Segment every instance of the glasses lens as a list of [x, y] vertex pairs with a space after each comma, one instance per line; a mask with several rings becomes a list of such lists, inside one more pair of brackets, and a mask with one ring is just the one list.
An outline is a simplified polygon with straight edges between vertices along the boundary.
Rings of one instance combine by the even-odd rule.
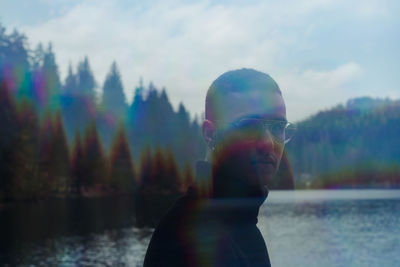
[[287, 123], [284, 121], [266, 121], [264, 122], [266, 127], [264, 128], [268, 129], [269, 133], [279, 142], [284, 142], [285, 138], [285, 128]]
[[296, 131], [296, 127], [295, 125], [291, 123], [287, 123], [285, 131], [285, 135], [284, 142], [285, 144], [289, 142], [293, 137], [294, 136]]
[[234, 123], [233, 125], [236, 131], [243, 133], [250, 134], [258, 134], [265, 131], [272, 135], [275, 140], [280, 143], [286, 143], [290, 141], [294, 134], [296, 129], [294, 125], [290, 123], [285, 121], [273, 120], [265, 120], [249, 118], [245, 118], [247, 119], [242, 119]]

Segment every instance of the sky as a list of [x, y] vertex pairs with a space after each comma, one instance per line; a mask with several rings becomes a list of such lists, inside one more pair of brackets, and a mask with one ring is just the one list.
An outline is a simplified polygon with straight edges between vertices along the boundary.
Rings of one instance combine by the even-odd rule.
[[268, 73], [279, 84], [286, 103], [288, 121], [300, 121], [321, 110], [327, 109], [355, 97], [365, 96], [400, 99], [400, 54], [399, 50], [400, 33], [400, 2], [396, 0], [310, 0], [264, 1], [244, 0], [200, 1], [150, 0], [146, 1], [114, 0], [0, 0], [0, 22], [10, 31], [15, 28], [26, 35], [32, 50], [40, 42], [46, 45], [52, 43], [61, 78], [65, 79], [69, 63], [74, 67], [87, 55], [98, 85], [99, 94], [112, 62], [116, 61], [121, 73], [125, 91], [129, 103], [141, 77], [146, 85], [151, 81], [158, 88], [165, 88], [175, 108], [182, 101], [192, 115], [203, 113], [206, 92], [213, 80], [226, 71], [245, 67], [252, 68]]

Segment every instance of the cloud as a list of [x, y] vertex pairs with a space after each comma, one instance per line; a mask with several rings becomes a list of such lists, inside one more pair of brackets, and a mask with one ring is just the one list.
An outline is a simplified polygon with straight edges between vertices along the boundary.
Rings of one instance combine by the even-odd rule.
[[374, 0], [370, 0], [368, 1], [364, 1], [360, 3], [358, 3], [356, 10], [356, 14], [364, 18], [374, 18], [378, 17], [386, 16], [390, 14], [386, 1]]
[[287, 105], [288, 118], [292, 120], [297, 120], [302, 119], [306, 116], [318, 110], [324, 109], [345, 101], [350, 97], [355, 97], [358, 93], [351, 89], [355, 81], [362, 76], [363, 72], [361, 66], [354, 62], [349, 62], [334, 69], [322, 71], [314, 70], [307, 70], [300, 72], [294, 72], [278, 76], [277, 80], [283, 92]]
[[102, 83], [111, 63], [115, 59], [120, 67], [127, 93], [131, 96], [133, 88], [141, 75], [147, 81], [151, 79], [159, 86], [166, 86], [174, 103], [184, 100], [188, 104], [190, 109], [198, 112], [203, 108], [203, 104], [198, 95], [204, 95], [209, 83], [225, 70], [247, 66], [260, 66], [266, 64], [272, 65], [273, 58], [279, 53], [279, 40], [269, 38], [273, 33], [273, 25], [268, 24], [263, 27], [255, 27], [257, 22], [263, 15], [257, 6], [242, 7], [238, 6], [227, 7], [219, 5], [212, 5], [208, 2], [186, 4], [172, 7], [166, 4], [162, 4], [140, 11], [133, 7], [128, 12], [108, 1], [89, 1], [78, 4], [63, 16], [54, 18], [39, 26], [22, 28], [33, 43], [52, 41], [63, 78], [67, 69], [67, 62], [71, 61], [74, 65], [86, 55], [88, 55], [98, 82]]
[[[272, 74], [287, 90], [288, 106], [294, 101], [293, 107], [288, 110], [299, 118], [307, 115], [350, 95], [342, 90], [360, 75], [362, 67], [350, 60], [336, 64], [336, 69], [325, 71], [321, 69], [329, 69], [322, 62], [319, 67], [299, 64], [293, 56], [308, 52], [314, 56], [318, 55], [318, 43], [312, 39], [314, 32], [324, 20], [322, 14], [332, 9], [344, 6], [354, 10], [361, 5], [350, 5], [345, 1], [322, 0], [273, 2], [255, 1], [234, 1], [230, 4], [211, 1], [192, 2], [188, 1], [125, 1], [87, 0], [70, 6], [58, 15], [39, 25], [26, 25], [20, 29], [27, 34], [31, 43], [46, 42], [52, 41], [62, 76], [66, 75], [69, 61], [74, 66], [87, 54], [97, 81], [101, 87], [112, 61], [116, 60], [121, 72], [128, 100], [132, 98], [133, 90], [142, 76], [147, 84], [151, 79], [158, 87], [165, 86], [175, 107], [182, 101], [192, 113], [202, 114], [205, 95], [208, 87], [214, 79], [227, 70], [245, 67], [252, 67]], [[313, 104], [307, 96], [315, 97], [318, 104]], [[305, 71], [293, 71], [297, 64]], [[316, 99], [328, 94], [330, 99]], [[301, 99], [305, 104], [299, 104], [296, 99]]]

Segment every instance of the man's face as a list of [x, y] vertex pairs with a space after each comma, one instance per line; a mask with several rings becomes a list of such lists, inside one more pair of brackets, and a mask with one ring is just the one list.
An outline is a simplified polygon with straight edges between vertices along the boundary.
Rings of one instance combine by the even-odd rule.
[[249, 183], [257, 185], [266, 185], [268, 180], [274, 175], [278, 168], [282, 155], [284, 147], [283, 143], [276, 140], [269, 131], [246, 131], [239, 127], [231, 126], [250, 118], [255, 118], [265, 120], [277, 120], [286, 121], [286, 111], [284, 102], [282, 96], [273, 90], [253, 90], [243, 93], [231, 93], [225, 96], [223, 101], [221, 101], [221, 108], [216, 121], [214, 123], [216, 135], [216, 146], [213, 155], [213, 162], [219, 164], [230, 164], [237, 169], [240, 173]]

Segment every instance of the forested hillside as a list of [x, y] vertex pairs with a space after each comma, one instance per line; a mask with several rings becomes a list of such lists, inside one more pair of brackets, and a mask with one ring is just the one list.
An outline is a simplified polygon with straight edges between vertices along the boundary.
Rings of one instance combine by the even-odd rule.
[[287, 148], [297, 187], [311, 187], [315, 188], [326, 187], [383, 187], [400, 186], [400, 100], [376, 99], [365, 97], [348, 100], [345, 105], [339, 105], [326, 111], [322, 111], [306, 120], [298, 123], [298, 130], [294, 139], [288, 144]]

